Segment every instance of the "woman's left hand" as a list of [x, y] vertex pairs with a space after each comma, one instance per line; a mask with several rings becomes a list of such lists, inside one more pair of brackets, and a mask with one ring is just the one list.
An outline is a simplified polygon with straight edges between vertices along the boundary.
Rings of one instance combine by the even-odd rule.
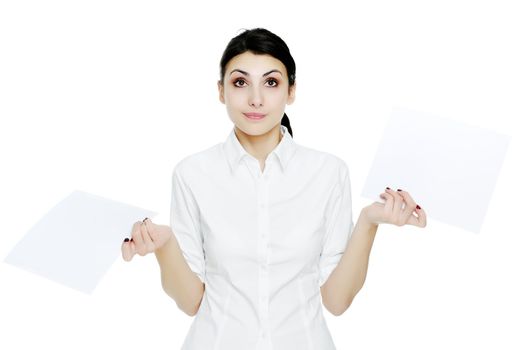
[[380, 197], [384, 199], [384, 203], [375, 202], [364, 208], [362, 214], [367, 222], [376, 225], [383, 223], [393, 224], [398, 226], [402, 226], [407, 224], [417, 226], [422, 228], [426, 226], [426, 212], [419, 206], [415, 202], [408, 192], [401, 190], [394, 191], [391, 189], [387, 188], [384, 193], [380, 194]]

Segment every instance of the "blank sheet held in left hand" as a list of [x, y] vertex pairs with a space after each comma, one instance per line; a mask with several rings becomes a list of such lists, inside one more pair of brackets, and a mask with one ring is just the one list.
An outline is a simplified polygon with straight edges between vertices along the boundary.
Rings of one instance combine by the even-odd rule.
[[122, 240], [129, 235], [135, 221], [140, 221], [147, 217], [153, 217], [156, 213], [148, 210], [115, 201], [99, 196], [80, 191], [74, 191], [56, 205], [40, 220], [35, 224], [7, 256], [5, 262], [80, 291], [89, 294], [95, 289], [98, 283], [120, 254]]

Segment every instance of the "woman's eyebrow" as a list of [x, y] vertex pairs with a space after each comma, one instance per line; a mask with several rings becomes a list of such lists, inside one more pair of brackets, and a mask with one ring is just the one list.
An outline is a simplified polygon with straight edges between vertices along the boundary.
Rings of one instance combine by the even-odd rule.
[[[235, 69], [230, 72], [230, 74], [231, 74], [236, 71], [241, 73], [248, 77], [249, 73], [239, 69]], [[264, 77], [274, 72], [277, 72], [282, 75], [282, 74], [279, 70], [275, 69], [272, 70], [267, 72], [263, 74], [263, 78]]]

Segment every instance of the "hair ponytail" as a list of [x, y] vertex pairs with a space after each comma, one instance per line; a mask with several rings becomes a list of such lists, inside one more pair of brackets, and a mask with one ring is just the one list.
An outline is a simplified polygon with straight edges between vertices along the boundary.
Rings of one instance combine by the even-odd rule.
[[281, 125], [285, 126], [290, 134], [293, 139], [293, 133], [291, 128], [289, 119], [286, 113], [285, 112], [281, 121]]

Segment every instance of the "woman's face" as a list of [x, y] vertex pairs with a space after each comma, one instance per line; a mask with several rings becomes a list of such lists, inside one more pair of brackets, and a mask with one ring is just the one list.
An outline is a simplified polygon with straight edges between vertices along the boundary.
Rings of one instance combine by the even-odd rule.
[[[220, 101], [226, 105], [228, 115], [238, 129], [249, 135], [261, 135], [270, 131], [281, 122], [286, 104], [291, 104], [295, 97], [295, 84], [290, 89], [286, 68], [281, 61], [269, 55], [263, 54], [256, 55], [248, 51], [232, 58], [227, 64], [223, 84], [218, 83]], [[250, 119], [243, 113], [256, 113], [265, 114], [264, 118], [257, 120]]]

